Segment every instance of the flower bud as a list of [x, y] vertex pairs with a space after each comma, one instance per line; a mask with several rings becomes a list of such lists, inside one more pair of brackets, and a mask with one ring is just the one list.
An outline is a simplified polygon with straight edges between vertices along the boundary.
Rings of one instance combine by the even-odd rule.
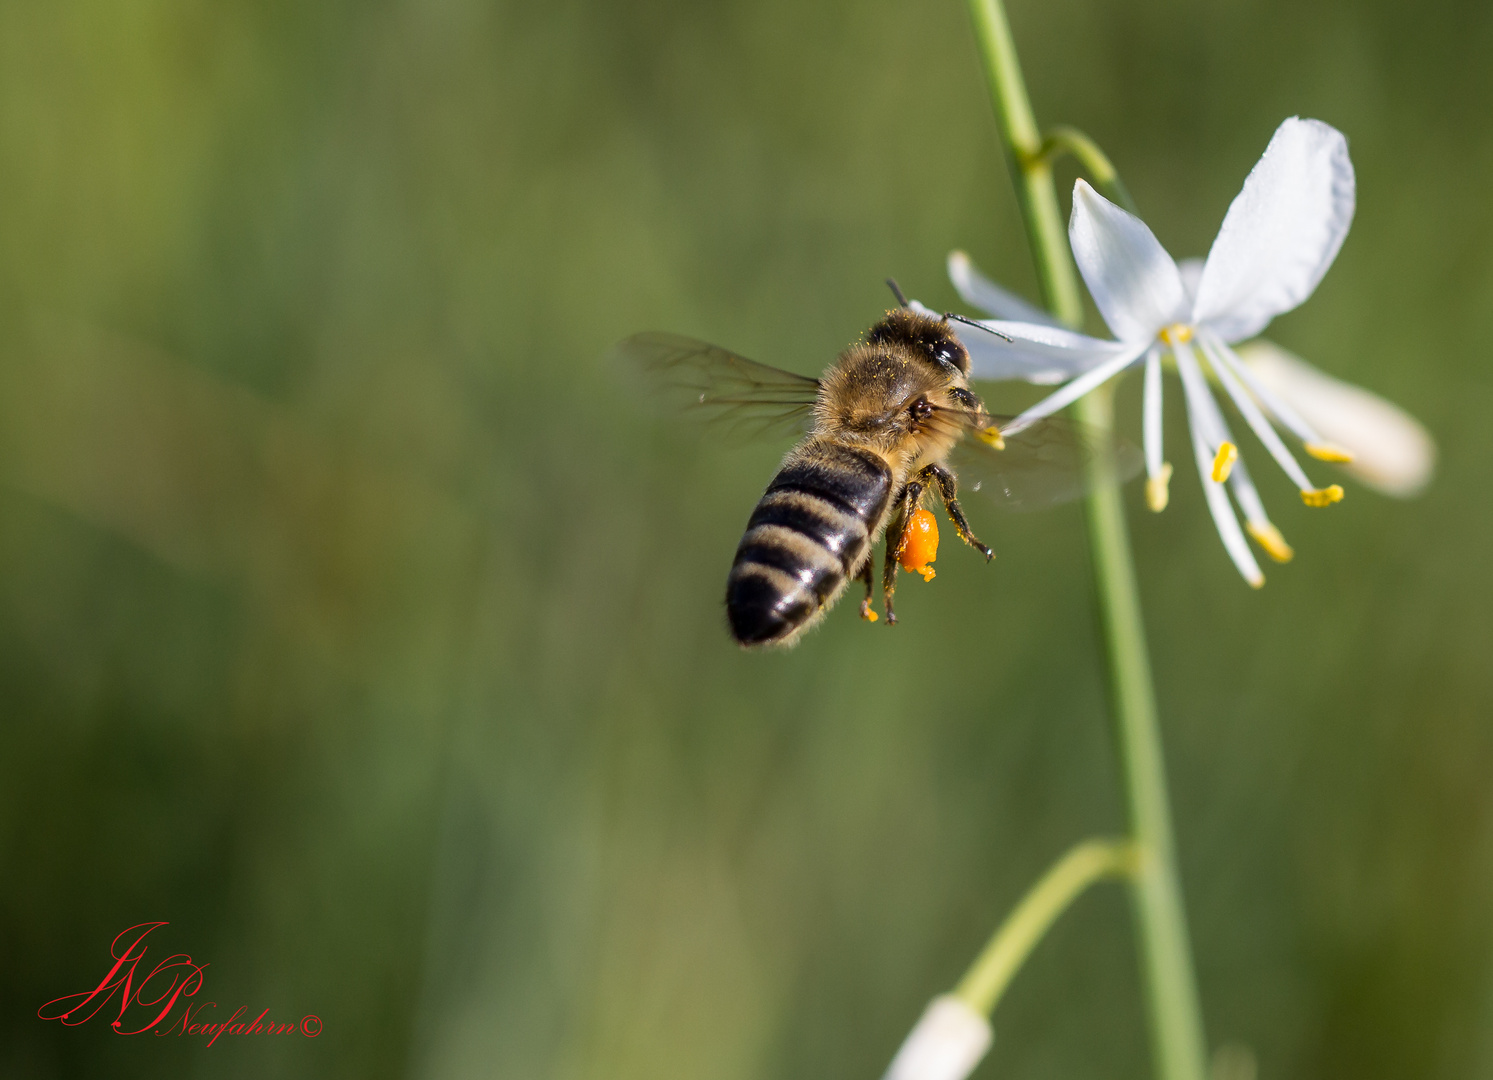
[[903, 1043], [882, 1080], [964, 1080], [984, 1056], [992, 1042], [993, 1034], [988, 1020], [964, 1001], [952, 995], [943, 995], [933, 1000]]

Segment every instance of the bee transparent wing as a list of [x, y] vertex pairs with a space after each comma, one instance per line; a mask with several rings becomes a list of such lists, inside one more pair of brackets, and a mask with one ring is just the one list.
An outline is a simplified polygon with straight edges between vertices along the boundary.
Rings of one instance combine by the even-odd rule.
[[[1002, 450], [980, 439], [974, 430], [954, 450], [949, 460], [958, 477], [960, 494], [973, 493], [1006, 509], [1020, 512], [1037, 510], [1076, 499], [1089, 490], [1087, 465], [1102, 449], [1101, 435], [1067, 419], [1052, 417], [1037, 422], [1013, 435], [1005, 436]], [[1123, 440], [1115, 440], [1113, 451], [1117, 473], [1122, 483], [1140, 473], [1144, 460], [1135, 446]]]
[[613, 351], [618, 359], [638, 372], [667, 406], [736, 439], [801, 434], [809, 428], [820, 385], [819, 380], [752, 361], [715, 345], [680, 335], [662, 332], [642, 332], [619, 343]]

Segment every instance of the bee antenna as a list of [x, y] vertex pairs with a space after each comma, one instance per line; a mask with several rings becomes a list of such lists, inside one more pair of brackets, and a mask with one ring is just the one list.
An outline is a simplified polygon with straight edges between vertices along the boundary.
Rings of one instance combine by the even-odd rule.
[[1013, 338], [982, 323], [954, 313], [945, 313], [943, 317], [947, 320], [953, 320], [977, 328], [994, 335], [1009, 343]]
[[885, 282], [891, 290], [898, 302], [899, 306], [906, 308], [909, 304], [907, 299], [894, 278], [888, 277]]

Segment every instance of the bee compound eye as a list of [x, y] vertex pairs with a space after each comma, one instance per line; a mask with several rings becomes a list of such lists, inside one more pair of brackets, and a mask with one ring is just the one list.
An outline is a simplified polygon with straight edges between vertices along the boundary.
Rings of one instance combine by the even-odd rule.
[[923, 346], [935, 363], [949, 366], [962, 371], [962, 358], [960, 348], [956, 341], [949, 337], [941, 335], [924, 340]]
[[941, 344], [937, 355], [940, 360], [961, 371], [965, 370], [967, 363], [966, 354], [958, 341], [946, 340]]

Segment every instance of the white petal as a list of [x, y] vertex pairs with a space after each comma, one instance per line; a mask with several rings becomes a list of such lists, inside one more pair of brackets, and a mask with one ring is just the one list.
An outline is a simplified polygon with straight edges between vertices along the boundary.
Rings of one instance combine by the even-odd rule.
[[884, 1080], [964, 1080], [981, 1060], [991, 1044], [993, 1036], [989, 1021], [962, 1000], [951, 994], [934, 998], [904, 1042], [884, 1075]]
[[1130, 351], [1122, 352], [1071, 381], [1041, 401], [1025, 410], [1008, 425], [1002, 428], [1004, 434], [1016, 434], [1036, 421], [1054, 413], [1070, 404], [1118, 374], [1136, 361], [1147, 347], [1145, 343], [1129, 347]]
[[1035, 324], [1055, 326], [1061, 325], [1052, 315], [1017, 295], [1003, 288], [981, 274], [964, 251], [954, 250], [947, 257], [947, 270], [949, 277], [960, 297], [968, 304], [993, 317]]
[[1075, 183], [1069, 233], [1074, 257], [1100, 312], [1115, 337], [1123, 341], [1151, 341], [1164, 326], [1188, 319], [1188, 303], [1176, 265], [1143, 221], [1103, 198], [1082, 179]]
[[1192, 257], [1178, 261], [1178, 269], [1189, 306], [1194, 302], [1198, 289], [1205, 263], [1201, 258]]
[[1437, 452], [1435, 441], [1423, 425], [1399, 407], [1366, 390], [1327, 375], [1286, 350], [1264, 339], [1240, 347], [1237, 354], [1245, 367], [1274, 394], [1295, 408], [1326, 440], [1354, 453], [1354, 461], [1344, 467], [1362, 482], [1386, 494], [1404, 498], [1420, 493], [1433, 475]]
[[1274, 317], [1297, 306], [1311, 294], [1332, 263], [1348, 232], [1354, 212], [1355, 181], [1346, 141], [1339, 131], [1320, 121], [1290, 117], [1277, 130], [1231, 205], [1206, 261], [1193, 310], [1193, 322], [1207, 322], [1228, 343], [1256, 335]]
[[[981, 320], [979, 324], [1006, 335], [1011, 341], [955, 321], [949, 324], [971, 356], [971, 378], [986, 380], [1018, 379], [1039, 384], [1054, 384], [1072, 378], [1108, 361], [1132, 348], [1121, 343], [1095, 338], [1059, 327], [1018, 322]], [[913, 299], [909, 304], [913, 309], [936, 317], [940, 315]]]

